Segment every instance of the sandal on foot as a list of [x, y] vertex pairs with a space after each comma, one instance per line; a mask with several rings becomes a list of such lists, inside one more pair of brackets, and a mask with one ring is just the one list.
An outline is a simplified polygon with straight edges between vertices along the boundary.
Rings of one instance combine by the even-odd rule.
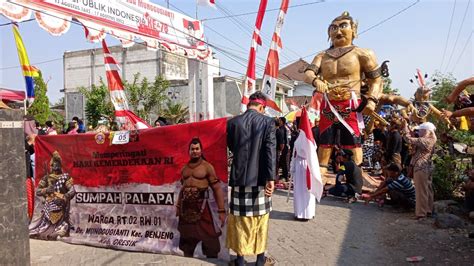
[[357, 202], [357, 198], [353, 197], [351, 197], [347, 199], [347, 203], [351, 204]]
[[273, 257], [267, 257], [266, 255], [265, 259], [264, 266], [270, 266], [275, 265], [276, 261]]

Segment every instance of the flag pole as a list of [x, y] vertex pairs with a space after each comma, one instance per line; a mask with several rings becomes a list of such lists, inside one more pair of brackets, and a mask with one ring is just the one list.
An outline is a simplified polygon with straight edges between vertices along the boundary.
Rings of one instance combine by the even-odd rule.
[[195, 5], [196, 3], [195, 8], [195, 19], [198, 20], [198, 0], [196, 0]]

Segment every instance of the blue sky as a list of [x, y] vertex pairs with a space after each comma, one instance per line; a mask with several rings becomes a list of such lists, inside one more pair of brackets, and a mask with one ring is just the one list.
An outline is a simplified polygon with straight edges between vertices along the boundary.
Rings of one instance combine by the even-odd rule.
[[[404, 97], [411, 97], [416, 89], [409, 81], [419, 67], [424, 73], [433, 74], [437, 69], [444, 73], [451, 72], [458, 81], [473, 75], [474, 71], [473, 20], [473, 1], [457, 0], [450, 32], [449, 28], [455, 0], [421, 0], [415, 5], [391, 19], [363, 33], [353, 42], [358, 46], [371, 49], [376, 53], [379, 63], [390, 59], [389, 68], [394, 87], [398, 88]], [[287, 63], [295, 61], [302, 57], [309, 62], [313, 59], [311, 55], [328, 47], [326, 30], [330, 20], [347, 10], [359, 23], [359, 33], [377, 24], [416, 2], [416, 0], [395, 1], [385, 0], [360, 1], [352, 0], [327, 0], [320, 3], [290, 8], [282, 30], [283, 50], [280, 63]], [[60, 37], [53, 37], [39, 27], [35, 21], [20, 24], [20, 30], [32, 64], [39, 67], [48, 83], [48, 94], [51, 102], [55, 102], [63, 95], [59, 91], [63, 86], [62, 56], [64, 52], [84, 49], [99, 48], [99, 44], [88, 43], [85, 39], [83, 29], [73, 24], [67, 33]], [[216, 57], [221, 59], [221, 67], [245, 74], [250, 42], [250, 33], [253, 28], [256, 14], [236, 17], [237, 22], [227, 18], [205, 21], [205, 33], [208, 42], [241, 58], [232, 60], [222, 52], [216, 51]], [[0, 87], [16, 89], [24, 89], [24, 82], [22, 78], [12, 33], [11, 26], [2, 26], [0, 30]], [[259, 0], [215, 0], [222, 8], [215, 9], [203, 7], [198, 7], [198, 17], [202, 19], [226, 16], [221, 9], [224, 8], [235, 14], [257, 11]], [[264, 39], [264, 46], [258, 49], [258, 64], [263, 66], [268, 52], [270, 37], [274, 29], [277, 11], [266, 13], [262, 28]], [[172, 5], [194, 17], [196, 8], [193, 0], [169, 0]], [[290, 6], [316, 2], [315, 0], [290, 0]], [[279, 8], [280, 0], [269, 0], [267, 9]], [[151, 0], [158, 5], [166, 6], [166, 0]], [[233, 72], [221, 70], [222, 75], [240, 76]], [[109, 45], [118, 43], [115, 39], [107, 37]], [[9, 21], [0, 15], [0, 25]], [[257, 66], [257, 75], [261, 77], [263, 70]], [[446, 44], [448, 31], [450, 36]], [[444, 62], [443, 54], [446, 48]], [[464, 23], [461, 25], [465, 13]]]

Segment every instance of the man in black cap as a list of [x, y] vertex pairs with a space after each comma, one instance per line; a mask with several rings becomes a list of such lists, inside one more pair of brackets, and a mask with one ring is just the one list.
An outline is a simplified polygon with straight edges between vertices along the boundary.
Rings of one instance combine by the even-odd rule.
[[[337, 155], [337, 160], [342, 163], [341, 170], [336, 176], [336, 185], [327, 192], [332, 195], [342, 197], [347, 197], [350, 203], [357, 201], [355, 195], [357, 193], [361, 194], [362, 192], [363, 179], [362, 178], [362, 170], [356, 164], [352, 159], [353, 153], [351, 150], [341, 149]], [[345, 183], [341, 182], [345, 176]]]
[[277, 129], [276, 130], [277, 153], [277, 164], [276, 171], [278, 176], [278, 168], [282, 168], [282, 174], [280, 178], [286, 180], [288, 179], [288, 165], [287, 161], [288, 149], [288, 144], [287, 146], [288, 141], [286, 125], [286, 118], [281, 116], [278, 120], [279, 124]]
[[228, 216], [226, 246], [234, 251], [238, 257], [232, 262], [239, 266], [245, 264], [244, 255], [257, 255], [256, 266], [267, 264], [273, 260], [264, 256], [267, 245], [268, 234], [269, 214], [271, 210], [271, 197], [273, 192], [276, 169], [276, 151], [275, 120], [264, 115], [266, 104], [266, 97], [262, 92], [258, 91], [250, 95], [246, 112], [231, 119], [227, 123], [227, 145], [233, 156], [229, 180], [229, 185], [231, 190], [229, 208], [230, 212]]

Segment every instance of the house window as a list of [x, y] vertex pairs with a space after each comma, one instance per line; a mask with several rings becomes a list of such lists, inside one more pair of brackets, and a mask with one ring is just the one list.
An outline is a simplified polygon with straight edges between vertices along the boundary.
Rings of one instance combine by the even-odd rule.
[[282, 104], [282, 96], [280, 95], [275, 95], [275, 101], [277, 105], [281, 108]]

